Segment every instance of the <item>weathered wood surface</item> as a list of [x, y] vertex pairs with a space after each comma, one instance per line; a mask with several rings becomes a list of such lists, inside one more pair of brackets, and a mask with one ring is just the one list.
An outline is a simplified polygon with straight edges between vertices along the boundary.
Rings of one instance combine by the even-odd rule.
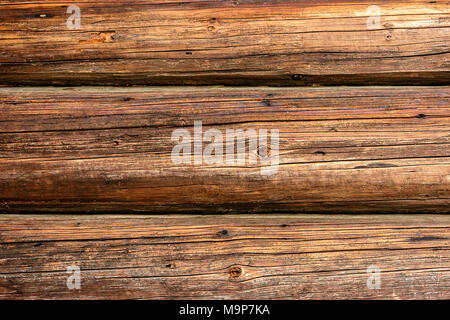
[[[0, 212], [41, 211], [94, 211], [241, 212], [385, 212], [450, 212], [450, 91], [449, 87], [347, 88], [166, 88], [104, 88], [0, 88]], [[171, 136], [175, 129], [185, 129], [192, 134], [195, 119], [203, 121], [203, 133], [212, 128], [219, 130], [225, 136], [225, 129], [279, 129], [279, 171], [272, 175], [262, 175], [262, 163], [237, 165], [217, 164], [174, 164], [170, 155], [178, 141], [172, 141]], [[261, 145], [250, 147], [247, 140], [246, 156], [253, 155], [260, 160]], [[203, 148], [211, 142], [204, 141]]]
[[[1, 0], [0, 5], [0, 84], [76, 84], [80, 85], [117, 84], [288, 84], [292, 85], [333, 84], [448, 84], [450, 80], [450, 8], [448, 0], [386, 0], [380, 1], [324, 0], [274, 1], [234, 0], [230, 1], [105, 1], [82, 0], [74, 2], [60, 1], [11, 1]], [[80, 30], [68, 30], [66, 21], [72, 15], [65, 13], [70, 5], [78, 5], [81, 11]], [[379, 26], [368, 22], [373, 12], [368, 7], [377, 4], [381, 14]]]
[[[30, 215], [0, 215], [0, 299], [38, 298], [51, 299], [132, 299], [348, 299], [450, 299], [450, 217], [446, 215], [264, 215], [191, 216], [97, 215], [92, 216]], [[68, 276], [67, 267], [74, 265], [81, 268], [81, 289], [69, 290], [66, 285]], [[368, 289], [367, 284], [369, 265], [380, 269], [380, 289]]]

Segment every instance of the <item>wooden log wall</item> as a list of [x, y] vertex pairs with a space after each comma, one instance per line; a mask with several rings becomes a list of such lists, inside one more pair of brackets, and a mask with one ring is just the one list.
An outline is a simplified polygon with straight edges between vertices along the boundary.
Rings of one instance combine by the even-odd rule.
[[[450, 287], [450, 221], [446, 215], [342, 215], [267, 215], [188, 216], [102, 215], [86, 216], [37, 215], [18, 216], [12, 215], [0, 217], [0, 298], [9, 299], [19, 298], [110, 299], [394, 299], [448, 299]], [[66, 284], [68, 277], [67, 268], [73, 265], [80, 266], [81, 281], [79, 290], [68, 290]], [[378, 266], [380, 273], [380, 289], [369, 289], [367, 283], [370, 277], [370, 266]]]
[[[32, 1], [0, 0], [0, 299], [450, 299], [450, 6], [448, 0], [291, 0], [91, 1]], [[244, 131], [244, 149], [227, 148], [229, 130]], [[69, 267], [80, 268], [81, 288], [69, 288], [67, 280]], [[371, 288], [368, 283], [373, 267], [379, 271], [381, 285]], [[229, 155], [243, 159], [243, 163], [227, 163]], [[206, 149], [217, 161], [208, 163]], [[73, 16], [79, 8], [80, 20]]]
[[[0, 187], [3, 191], [1, 209], [5, 212], [37, 210], [68, 211], [174, 211], [263, 212], [278, 211], [377, 212], [391, 210], [402, 212], [450, 212], [450, 87], [422, 88], [273, 88], [101, 88], [17, 88], [0, 88], [1, 113], [0, 150]], [[212, 144], [205, 136], [210, 128], [220, 131], [225, 142], [228, 129], [254, 130], [258, 133], [263, 129], [279, 131], [278, 160], [260, 161], [260, 145], [251, 145], [249, 139], [245, 139], [244, 163], [227, 164], [226, 159], [226, 142], [219, 145], [222, 163], [208, 164], [202, 157], [207, 146]], [[173, 132], [181, 127], [190, 133], [188, 163], [175, 163], [171, 153], [179, 142], [172, 139]], [[201, 164], [194, 161], [194, 143], [201, 144]], [[202, 120], [202, 137], [196, 136], [193, 127], [196, 120]], [[274, 174], [265, 175], [263, 169], [276, 165]], [[252, 165], [249, 158], [252, 154], [258, 161]]]
[[[226, 84], [233, 85], [264, 84], [268, 85], [283, 84], [295, 85], [326, 84], [448, 84], [450, 80], [450, 11], [448, 1], [402, 0], [364, 1], [346, 0], [310, 0], [288, 1], [263, 0], [139, 1], [120, 0], [101, 2], [89, 0], [74, 1], [2, 1], [0, 13], [0, 72], [3, 82], [13, 84], [109, 85], [114, 84]], [[67, 21], [71, 16], [66, 9], [75, 3], [80, 9], [80, 29], [67, 29]], [[380, 13], [380, 20], [369, 20], [374, 13]], [[375, 4], [378, 12], [369, 8]]]

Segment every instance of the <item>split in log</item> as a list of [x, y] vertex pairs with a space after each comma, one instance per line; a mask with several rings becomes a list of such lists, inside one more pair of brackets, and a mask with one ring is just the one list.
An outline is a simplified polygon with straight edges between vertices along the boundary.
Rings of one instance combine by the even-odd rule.
[[[293, 88], [204, 88], [192, 87], [124, 88], [0, 88], [0, 211], [10, 213], [36, 211], [107, 212], [308, 212], [450, 212], [450, 92], [449, 87]], [[242, 131], [241, 140], [245, 148], [238, 149], [239, 143], [227, 138], [230, 129]], [[179, 135], [186, 135], [187, 143], [180, 149]], [[230, 163], [227, 156], [243, 160]], [[267, 143], [260, 143], [266, 129]], [[203, 124], [201, 128], [193, 129], [195, 122]], [[253, 130], [253, 138], [244, 136]], [[182, 155], [187, 162], [178, 161]]]

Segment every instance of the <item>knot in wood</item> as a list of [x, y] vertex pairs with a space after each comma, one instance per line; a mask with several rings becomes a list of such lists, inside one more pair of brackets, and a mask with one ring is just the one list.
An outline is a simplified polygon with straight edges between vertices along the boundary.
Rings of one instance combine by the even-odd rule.
[[230, 279], [235, 279], [239, 278], [242, 273], [242, 268], [238, 266], [234, 266], [230, 268], [229, 269], [228, 274], [229, 272]]

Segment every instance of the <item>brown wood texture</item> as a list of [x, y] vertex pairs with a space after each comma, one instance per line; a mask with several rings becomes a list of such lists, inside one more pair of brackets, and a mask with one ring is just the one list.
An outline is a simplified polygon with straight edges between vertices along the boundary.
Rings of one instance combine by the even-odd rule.
[[[450, 84], [450, 8], [448, 0], [386, 0], [380, 1], [324, 0], [274, 1], [234, 0], [230, 1], [106, 1], [80, 0], [75, 3], [64, 1], [13, 1], [1, 0], [0, 5], [0, 84], [61, 84], [65, 85], [160, 84], [267, 84], [271, 85], [358, 84]], [[66, 14], [67, 6], [77, 4], [82, 12], [80, 30], [68, 30], [66, 23], [71, 14]], [[380, 25], [374, 29], [366, 25], [370, 15], [367, 8], [376, 4], [381, 12]]]
[[[12, 213], [34, 211], [134, 212], [141, 211], [164, 212], [380, 212], [450, 212], [450, 87], [284, 88], [201, 88], [197, 87], [117, 88], [96, 88], [0, 88], [0, 212]], [[226, 129], [279, 130], [279, 165], [277, 174], [261, 175], [261, 162], [240, 165], [214, 164], [173, 164], [170, 154], [177, 143], [170, 139], [174, 130], [182, 128], [192, 133], [195, 120], [202, 120], [203, 131], [213, 128], [225, 134]], [[246, 156], [253, 155], [259, 159], [260, 147], [250, 147], [247, 140]]]
[[[443, 215], [245, 215], [209, 216], [81, 215], [0, 215], [0, 299], [94, 299], [98, 298], [115, 299], [370, 299], [450, 299], [450, 217]], [[67, 289], [67, 266], [80, 266], [81, 276], [81, 289]], [[371, 265], [380, 269], [380, 289], [369, 289], [366, 283], [371, 274], [366, 271]]]

